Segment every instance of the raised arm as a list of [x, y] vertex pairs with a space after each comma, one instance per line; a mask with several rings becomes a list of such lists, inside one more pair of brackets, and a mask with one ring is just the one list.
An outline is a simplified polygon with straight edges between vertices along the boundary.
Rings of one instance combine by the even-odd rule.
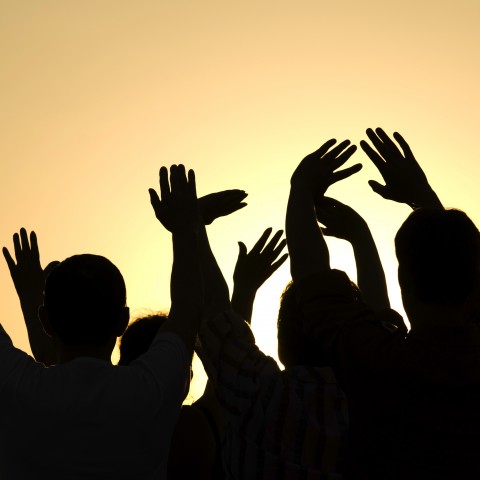
[[149, 189], [151, 203], [157, 218], [168, 231], [172, 232], [173, 256], [173, 262], [171, 278], [171, 307], [169, 317], [162, 330], [174, 332], [181, 337], [185, 344], [189, 354], [193, 355], [194, 343], [199, 328], [203, 307], [204, 296], [199, 251], [199, 239], [201, 224], [198, 204], [196, 194], [195, 176], [193, 170], [189, 170], [187, 178], [184, 165], [171, 165], [170, 170], [170, 178], [166, 167], [160, 168], [160, 188], [161, 200], [154, 189]]
[[250, 323], [252, 314], [254, 300], [257, 291], [270, 276], [286, 261], [288, 254], [285, 254], [278, 258], [286, 244], [286, 240], [282, 240], [278, 243], [282, 235], [282, 230], [277, 231], [267, 244], [267, 240], [272, 232], [272, 228], [267, 228], [251, 250], [247, 254], [247, 248], [243, 242], [238, 242], [239, 246], [239, 253], [233, 276], [234, 282], [234, 287], [231, 302], [234, 311], [241, 315], [244, 320]]
[[246, 206], [243, 201], [248, 194], [242, 190], [227, 190], [203, 196], [199, 200], [199, 205], [202, 222], [201, 222], [199, 238], [201, 260], [205, 289], [205, 314], [210, 316], [213, 312], [231, 309], [229, 292], [227, 284], [211, 249], [207, 233], [205, 226], [211, 223], [217, 218], [228, 215]]
[[350, 141], [346, 140], [334, 147], [336, 140], [332, 139], [328, 141], [319, 149], [303, 159], [294, 172], [291, 179], [291, 186], [286, 215], [286, 233], [289, 252], [292, 278], [296, 283], [308, 276], [318, 272], [330, 270], [329, 255], [327, 246], [317, 222], [315, 208], [315, 198], [322, 196], [330, 185], [352, 175], [361, 169], [362, 165], [358, 164], [340, 171], [336, 171], [351, 157], [356, 150], [356, 146], [350, 145]]
[[351, 242], [356, 262], [358, 286], [361, 290], [364, 302], [375, 310], [390, 309], [390, 305], [384, 271], [374, 240], [367, 223], [354, 209], [332, 198], [322, 197], [316, 204], [316, 213], [318, 221], [327, 227], [321, 229], [324, 235], [336, 237]]
[[13, 238], [15, 261], [6, 246], [2, 250], [19, 298], [33, 356], [38, 361], [48, 366], [54, 364], [57, 358], [56, 352], [52, 338], [46, 334], [38, 317], [38, 309], [43, 303], [45, 280], [48, 274], [59, 262], [55, 261], [48, 264], [46, 268], [42, 270], [36, 234], [33, 230], [29, 236], [23, 227], [19, 233], [15, 233]]
[[412, 209], [421, 208], [443, 208], [439, 198], [429, 184], [425, 174], [415, 158], [409, 146], [402, 136], [396, 132], [392, 135], [402, 150], [395, 143], [380, 127], [374, 130], [368, 128], [366, 132], [375, 149], [374, 149], [365, 141], [360, 142], [361, 147], [376, 166], [385, 181], [385, 186], [373, 180], [368, 181], [372, 190], [384, 198], [409, 205]]

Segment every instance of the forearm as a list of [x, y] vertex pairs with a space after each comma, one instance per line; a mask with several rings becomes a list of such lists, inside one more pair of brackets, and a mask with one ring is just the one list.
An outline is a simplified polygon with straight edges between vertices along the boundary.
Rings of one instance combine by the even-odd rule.
[[199, 242], [198, 233], [192, 230], [173, 232], [172, 240], [174, 256], [171, 279], [171, 308], [168, 320], [162, 329], [178, 334], [184, 342], [190, 355], [193, 354], [194, 342], [199, 328], [203, 305], [203, 285], [199, 254]]
[[365, 231], [358, 235], [351, 242], [353, 248], [357, 271], [357, 278], [358, 286], [362, 294], [364, 303], [377, 311], [388, 308], [390, 308], [390, 304], [384, 270], [374, 240], [367, 226]]
[[199, 236], [201, 265], [205, 289], [205, 309], [208, 314], [212, 314], [226, 310], [230, 310], [231, 308], [228, 286], [214, 256], [210, 246], [205, 226], [201, 226]]
[[313, 199], [311, 195], [301, 188], [292, 186], [290, 192], [287, 209], [286, 222], [286, 235], [290, 258], [292, 279], [296, 282], [300, 281], [311, 274], [326, 270], [330, 270], [328, 249], [324, 238], [321, 231], [318, 226], [315, 211]]

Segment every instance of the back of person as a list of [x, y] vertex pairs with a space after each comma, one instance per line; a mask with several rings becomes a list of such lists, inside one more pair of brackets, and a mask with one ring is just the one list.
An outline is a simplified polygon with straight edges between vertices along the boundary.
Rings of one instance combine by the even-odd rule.
[[347, 442], [348, 418], [346, 398], [338, 385], [330, 368], [299, 366], [262, 378], [262, 387], [253, 399], [250, 408], [232, 421], [225, 433], [223, 454], [224, 463], [231, 478], [240, 479], [258, 478], [321, 479], [340, 479], [345, 460]]
[[[76, 479], [87, 478], [124, 479], [163, 478], [166, 472], [169, 443], [184, 392], [188, 369], [183, 346], [176, 336], [169, 334], [157, 337], [158, 347], [129, 367], [116, 367], [100, 359], [81, 357], [57, 366], [46, 368], [9, 344], [6, 334], [2, 334], [0, 353], [2, 360], [1, 410], [0, 417], [0, 460], [2, 478], [41, 478]], [[168, 358], [177, 360], [177, 366], [171, 364], [169, 378], [160, 379], [153, 367], [165, 353], [169, 349]], [[163, 387], [162, 382], [170, 382], [168, 392]]]
[[433, 338], [416, 338], [414, 332], [395, 346], [396, 362], [389, 362], [386, 371], [377, 370], [377, 375], [358, 375], [356, 382], [350, 382], [349, 402], [351, 406], [351, 443], [354, 449], [352, 478], [397, 479], [429, 479], [480, 478], [479, 449], [480, 445], [480, 332], [477, 325], [472, 325], [461, 334], [449, 329]]

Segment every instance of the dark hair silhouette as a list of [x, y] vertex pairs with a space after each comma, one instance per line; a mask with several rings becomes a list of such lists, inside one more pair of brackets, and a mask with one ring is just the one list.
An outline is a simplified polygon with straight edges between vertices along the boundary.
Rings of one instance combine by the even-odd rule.
[[148, 350], [159, 329], [160, 329], [168, 318], [167, 314], [158, 313], [139, 318], [130, 323], [121, 338], [119, 347], [120, 351], [120, 358], [118, 364], [125, 366], [129, 364]]
[[[310, 337], [303, 332], [303, 317], [302, 304], [297, 301], [297, 291], [296, 286], [292, 280], [286, 286], [281, 295], [280, 304], [277, 322], [278, 344], [278, 352], [279, 358], [286, 368], [298, 365], [306, 365], [319, 367], [328, 366], [329, 362], [323, 356], [318, 347], [318, 342], [315, 343]], [[361, 300], [361, 293], [357, 286], [351, 281], [352, 291], [352, 297], [356, 300]]]
[[122, 275], [116, 266], [105, 257], [89, 254], [71, 256], [52, 269], [46, 280], [44, 304], [49, 316], [52, 327], [61, 341], [67, 345], [104, 345], [114, 333], [121, 310], [126, 304], [126, 288]]
[[411, 289], [414, 295], [423, 302], [447, 305], [453, 305], [461, 303], [467, 298], [472, 291], [478, 275], [480, 259], [480, 236], [479, 231], [467, 215], [460, 210], [420, 209], [411, 213], [399, 230], [395, 239], [396, 252], [399, 264], [399, 278], [404, 278], [403, 271], [408, 274], [411, 279]]

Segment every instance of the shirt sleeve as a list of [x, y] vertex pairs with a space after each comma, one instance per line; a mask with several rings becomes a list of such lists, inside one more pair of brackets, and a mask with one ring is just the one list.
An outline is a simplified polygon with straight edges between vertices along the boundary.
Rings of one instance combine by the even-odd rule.
[[343, 272], [335, 270], [314, 274], [298, 283], [297, 297], [303, 308], [305, 333], [310, 336], [331, 362], [338, 379], [347, 392], [350, 383], [361, 382], [365, 375], [372, 376], [385, 374], [397, 365], [400, 350], [404, 347], [404, 339], [407, 332], [401, 316], [390, 308], [380, 312], [375, 312], [369, 307], [354, 297], [348, 276]]
[[17, 384], [18, 379], [25, 371], [38, 368], [39, 370], [44, 368], [42, 364], [36, 362], [31, 356], [14, 346], [9, 336], [0, 323], [0, 391]]
[[155, 382], [157, 389], [161, 394], [163, 401], [166, 401], [165, 395], [169, 396], [173, 402], [180, 405], [183, 401], [188, 390], [190, 378], [190, 371], [191, 359], [188, 354], [184, 343], [180, 337], [173, 333], [160, 331], [156, 336], [146, 353], [143, 354], [130, 364], [127, 368], [142, 370]]
[[204, 366], [210, 381], [212, 381], [222, 407], [231, 415], [237, 416], [249, 408], [255, 396], [261, 388], [263, 379], [281, 371], [274, 359], [261, 352], [255, 344], [253, 334], [250, 328], [242, 318], [232, 312], [224, 312], [204, 320], [199, 335], [200, 345], [196, 350]]

